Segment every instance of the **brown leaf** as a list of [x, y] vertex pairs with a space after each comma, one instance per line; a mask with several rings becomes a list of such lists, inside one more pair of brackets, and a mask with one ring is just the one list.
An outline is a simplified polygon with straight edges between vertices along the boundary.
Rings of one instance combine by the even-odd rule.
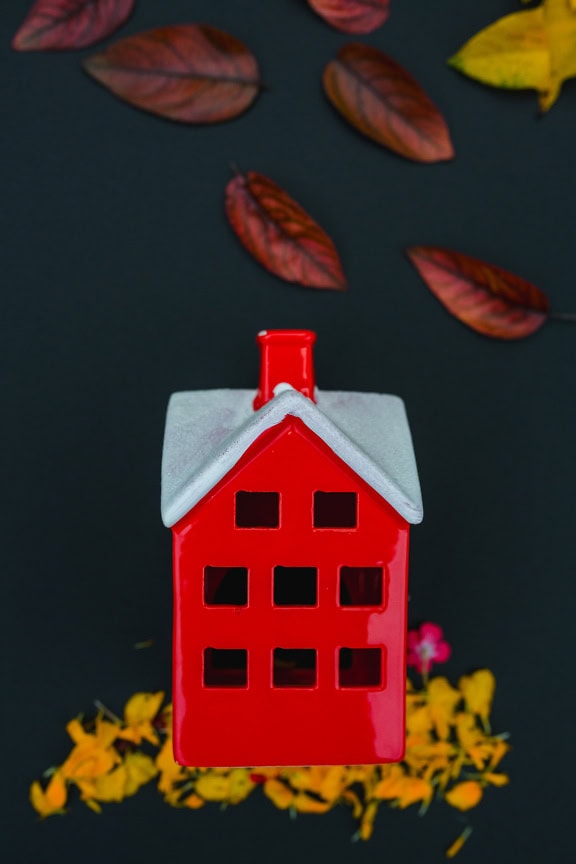
[[177, 25], [152, 30], [121, 40], [86, 61], [84, 65], [87, 72], [124, 101], [155, 114], [185, 123], [215, 123], [232, 118], [244, 112], [258, 95], [261, 86], [257, 61], [247, 47], [233, 36], [210, 26], [202, 25]]
[[319, 225], [309, 216], [307, 212], [280, 187], [268, 178], [256, 172], [248, 172], [247, 176], [239, 173], [227, 184], [225, 206], [228, 219], [232, 228], [244, 246], [257, 261], [280, 278], [309, 287], [343, 290], [347, 287], [339, 256], [333, 242]]
[[61, 50], [86, 47], [95, 43], [108, 36], [124, 23], [133, 10], [135, 0], [37, 0], [14, 37], [12, 47], [18, 51], [37, 50]]
[[392, 59], [374, 47], [359, 43], [349, 43], [341, 48], [336, 58], [327, 65], [323, 78], [325, 92], [334, 106], [350, 124], [363, 134], [380, 144], [412, 160], [429, 163], [453, 158], [454, 153], [447, 126], [441, 114], [412, 76]]
[[476, 331], [488, 336], [510, 340], [523, 338], [538, 330], [548, 318], [549, 304], [547, 297], [536, 287], [528, 281], [505, 270], [469, 256], [439, 248], [418, 246], [407, 250], [408, 256], [430, 289], [451, 314]]
[[307, 0], [312, 9], [328, 23], [337, 29], [347, 33], [360, 34], [372, 32], [386, 21], [389, 15], [389, 0]]

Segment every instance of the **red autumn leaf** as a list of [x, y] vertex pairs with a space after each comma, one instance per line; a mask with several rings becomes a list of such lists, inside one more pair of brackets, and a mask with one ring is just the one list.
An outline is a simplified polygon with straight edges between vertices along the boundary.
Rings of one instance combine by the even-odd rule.
[[349, 33], [360, 34], [371, 32], [380, 26], [387, 20], [389, 13], [389, 0], [308, 0], [309, 5], [313, 8], [315, 12], [336, 29]]
[[341, 48], [336, 57], [325, 69], [323, 78], [324, 88], [329, 99], [346, 120], [364, 135], [407, 158], [422, 162], [433, 162], [452, 159], [454, 153], [447, 126], [441, 114], [412, 76], [392, 59], [374, 47], [359, 43], [349, 43]]
[[246, 175], [238, 174], [227, 184], [225, 206], [227, 216], [231, 226], [244, 246], [258, 262], [280, 278], [309, 287], [342, 290], [347, 287], [338, 253], [333, 242], [320, 226], [309, 216], [307, 212], [280, 187], [268, 178], [256, 172], [250, 172]]
[[419, 246], [407, 249], [408, 256], [430, 289], [450, 313], [473, 329], [487, 336], [510, 340], [526, 337], [540, 328], [549, 317], [549, 304], [547, 296], [530, 282], [501, 268], [463, 254], [439, 248]]
[[60, 50], [87, 47], [107, 37], [125, 22], [133, 10], [135, 0], [37, 0], [12, 41], [12, 48], [20, 51], [33, 50]]
[[261, 86], [257, 61], [247, 47], [234, 37], [213, 27], [204, 25], [175, 25], [151, 30], [119, 41], [85, 61], [84, 66], [87, 72], [117, 96], [130, 104], [155, 114], [185, 123], [213, 123], [233, 118], [247, 109], [257, 96]]

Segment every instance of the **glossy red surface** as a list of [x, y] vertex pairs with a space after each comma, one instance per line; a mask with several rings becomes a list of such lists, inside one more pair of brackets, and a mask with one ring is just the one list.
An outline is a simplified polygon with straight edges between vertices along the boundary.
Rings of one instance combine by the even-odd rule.
[[193, 766], [355, 764], [395, 761], [403, 756], [405, 739], [405, 660], [408, 524], [298, 419], [288, 416], [282, 423], [261, 435], [224, 479], [174, 527], [174, 745], [177, 762]]
[[268, 401], [274, 397], [274, 389], [280, 384], [288, 384], [315, 402], [315, 378], [313, 360], [313, 348], [316, 338], [315, 332], [303, 330], [271, 330], [258, 333], [257, 340], [261, 355], [259, 388], [254, 401], [255, 410], [259, 409]]

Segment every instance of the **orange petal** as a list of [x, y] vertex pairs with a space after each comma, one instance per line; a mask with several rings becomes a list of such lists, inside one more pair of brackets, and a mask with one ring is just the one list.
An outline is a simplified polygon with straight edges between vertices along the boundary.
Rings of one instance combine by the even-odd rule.
[[465, 811], [475, 807], [480, 801], [483, 795], [482, 785], [475, 781], [464, 781], [454, 786], [450, 791], [445, 794], [445, 800], [452, 806], [460, 810]]

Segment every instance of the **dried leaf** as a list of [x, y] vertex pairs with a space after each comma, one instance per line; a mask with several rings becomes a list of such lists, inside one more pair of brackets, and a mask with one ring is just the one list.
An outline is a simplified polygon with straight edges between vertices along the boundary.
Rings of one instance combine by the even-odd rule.
[[407, 158], [421, 162], [434, 162], [452, 159], [454, 154], [449, 132], [442, 115], [412, 76], [392, 59], [374, 47], [359, 43], [349, 43], [341, 48], [335, 60], [331, 61], [324, 70], [323, 82], [326, 95], [342, 116], [362, 134]]
[[307, 212], [280, 187], [267, 177], [256, 172], [249, 172], [246, 176], [239, 173], [230, 181], [226, 189], [226, 213], [231, 226], [244, 246], [258, 262], [280, 278], [309, 287], [343, 290], [347, 287], [339, 256], [333, 242], [319, 225], [309, 216]]
[[566, 79], [576, 76], [576, 5], [574, 0], [544, 0], [541, 6], [503, 17], [471, 38], [448, 62], [459, 71], [475, 79], [496, 87], [514, 89], [536, 89], [540, 95], [540, 107], [544, 112], [554, 104]]
[[523, 338], [533, 333], [543, 325], [548, 317], [549, 304], [546, 296], [530, 282], [503, 269], [463, 254], [439, 248], [419, 246], [407, 250], [408, 256], [432, 292], [452, 315], [478, 332], [492, 337], [509, 340]]
[[309, 4], [316, 13], [328, 23], [337, 29], [346, 33], [361, 34], [372, 32], [384, 23], [389, 15], [389, 0], [308, 0]]
[[86, 47], [107, 37], [122, 25], [132, 12], [135, 0], [37, 0], [14, 37], [12, 47], [18, 51], [37, 50], [61, 50]]
[[244, 112], [256, 98], [261, 87], [257, 61], [247, 47], [234, 37], [213, 27], [202, 25], [177, 25], [148, 31], [119, 41], [85, 61], [84, 67], [89, 74], [120, 98], [134, 106], [170, 119], [187, 123], [214, 123], [230, 119]]

